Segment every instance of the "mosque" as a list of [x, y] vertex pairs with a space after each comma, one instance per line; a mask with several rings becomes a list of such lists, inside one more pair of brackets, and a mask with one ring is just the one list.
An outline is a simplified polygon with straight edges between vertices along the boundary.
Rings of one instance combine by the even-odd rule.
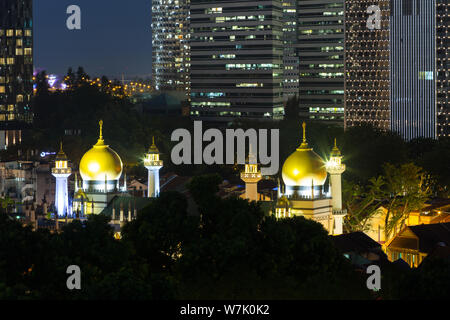
[[[121, 222], [131, 220], [131, 216], [136, 214], [136, 199], [127, 193], [126, 176], [123, 177], [123, 164], [119, 155], [105, 143], [103, 136], [103, 121], [99, 121], [99, 137], [97, 142], [90, 150], [85, 153], [80, 162], [79, 167], [81, 181], [75, 175], [75, 193], [70, 205], [68, 198], [68, 186], [67, 179], [71, 174], [71, 170], [68, 166], [68, 160], [61, 146], [60, 152], [56, 155], [55, 165], [51, 172], [56, 179], [55, 206], [59, 217], [79, 218], [91, 214], [100, 214], [110, 207], [114, 200], [128, 198], [127, 201], [120, 201], [120, 207], [112, 206], [112, 220]], [[153, 143], [145, 157], [144, 164], [148, 171], [148, 197], [153, 198], [159, 196], [159, 171], [163, 166], [158, 149], [155, 144], [153, 138]], [[125, 202], [127, 206], [123, 207]]]
[[[336, 140], [330, 155], [330, 160], [325, 161], [308, 145], [306, 137], [306, 124], [303, 122], [303, 140], [300, 146], [287, 159], [283, 165], [281, 174], [283, 182], [278, 184], [278, 199], [272, 212], [278, 219], [289, 218], [295, 216], [302, 216], [320, 223], [332, 235], [338, 235], [343, 233], [343, 219], [347, 213], [342, 208], [341, 174], [345, 171], [345, 166], [342, 162], [342, 155], [336, 144]], [[250, 200], [258, 199], [257, 182], [263, 178], [257, 164], [247, 164], [240, 177], [246, 184], [245, 197]], [[329, 187], [324, 188], [329, 174]]]
[[[284, 162], [281, 173], [282, 179], [278, 187], [278, 196], [271, 212], [278, 219], [289, 218], [295, 216], [302, 216], [320, 223], [332, 235], [338, 235], [343, 233], [343, 219], [347, 212], [342, 207], [341, 175], [345, 170], [345, 166], [342, 162], [342, 155], [336, 144], [336, 139], [328, 161], [323, 160], [307, 143], [306, 134], [306, 124], [303, 122], [303, 140], [299, 147]], [[61, 147], [57, 155], [52, 173], [56, 179], [55, 206], [59, 217], [66, 217], [77, 218], [92, 214], [98, 214], [108, 212], [112, 217], [113, 223], [120, 225], [125, 221], [129, 221], [136, 216], [137, 210], [136, 204], [139, 200], [127, 193], [126, 174], [123, 178], [123, 164], [119, 155], [105, 143], [103, 136], [103, 121], [99, 121], [99, 137], [97, 143], [82, 157], [79, 167], [81, 181], [75, 175], [75, 195], [70, 203], [68, 199], [68, 177], [72, 174], [67, 157]], [[159, 170], [163, 167], [163, 162], [160, 158], [160, 153], [153, 138], [153, 142], [144, 159], [144, 165], [148, 171], [148, 191], [147, 198], [154, 198], [159, 196], [160, 190]], [[245, 183], [245, 192], [242, 197], [251, 200], [264, 200], [258, 192], [257, 184], [262, 178], [260, 169], [255, 159], [249, 161], [252, 156], [251, 151], [244, 169], [240, 177]]]

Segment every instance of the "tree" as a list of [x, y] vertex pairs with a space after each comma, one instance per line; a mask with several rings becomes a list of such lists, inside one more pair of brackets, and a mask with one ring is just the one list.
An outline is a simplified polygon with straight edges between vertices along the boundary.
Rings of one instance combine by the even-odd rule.
[[409, 218], [410, 213], [415, 210], [421, 210], [424, 204], [428, 199], [431, 193], [431, 188], [423, 169], [411, 163], [407, 163], [399, 166], [395, 166], [387, 163], [384, 168], [385, 172], [386, 190], [386, 207], [387, 211], [385, 219], [385, 239], [389, 239], [390, 235], [396, 230], [400, 230], [405, 225], [405, 221]]
[[345, 227], [349, 232], [356, 231], [367, 231], [368, 224], [378, 208], [383, 205], [387, 211], [385, 218], [385, 239], [388, 239], [395, 230], [399, 230], [403, 227], [411, 212], [416, 210], [420, 210], [428, 199], [431, 193], [431, 187], [430, 182], [422, 168], [418, 167], [412, 163], [408, 163], [397, 166], [387, 163], [384, 167], [384, 174], [376, 178], [371, 178], [368, 185], [364, 186], [348, 181], [344, 181], [343, 195], [344, 205], [348, 212], [345, 222]]
[[160, 197], [153, 201], [145, 208], [139, 212], [137, 218], [123, 227], [122, 234], [124, 242], [128, 242], [136, 253], [145, 263], [149, 265], [152, 271], [159, 272], [170, 269], [182, 253], [184, 248], [181, 244], [186, 245], [195, 233], [195, 230], [198, 225], [197, 217], [188, 216], [187, 211], [187, 203], [185, 198], [181, 194], [170, 192], [166, 193], [161, 193]]
[[2, 212], [8, 214], [10, 213], [10, 209], [14, 204], [15, 206], [15, 201], [10, 198], [9, 196], [4, 196], [6, 197], [0, 198], [0, 207]]
[[385, 198], [385, 194], [384, 190], [385, 184], [385, 180], [383, 176], [379, 176], [378, 178], [370, 178], [368, 186], [361, 186], [356, 183], [344, 180], [343, 187], [343, 193], [344, 207], [347, 209], [348, 213], [345, 219], [344, 229], [348, 232], [367, 231], [369, 227], [369, 222], [376, 212], [376, 211], [383, 202]]

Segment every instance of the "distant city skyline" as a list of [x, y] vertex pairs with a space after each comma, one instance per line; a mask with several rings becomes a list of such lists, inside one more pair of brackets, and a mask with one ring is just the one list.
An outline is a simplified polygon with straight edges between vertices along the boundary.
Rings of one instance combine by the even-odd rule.
[[[34, 2], [33, 14], [34, 18], [34, 41], [35, 45], [34, 58], [34, 66], [38, 71], [43, 69], [52, 74], [64, 75], [70, 66], [75, 70], [81, 65], [89, 75], [94, 76], [106, 75], [111, 78], [121, 78], [123, 73], [125, 78], [140, 77], [151, 77], [152, 69], [151, 8], [151, 1], [145, 0], [135, 0], [128, 6], [119, 1], [96, 0], [95, 2], [87, 0], [41, 0]], [[81, 9], [81, 30], [72, 31], [67, 29], [66, 24], [67, 17], [66, 10], [69, 5], [78, 5]]]

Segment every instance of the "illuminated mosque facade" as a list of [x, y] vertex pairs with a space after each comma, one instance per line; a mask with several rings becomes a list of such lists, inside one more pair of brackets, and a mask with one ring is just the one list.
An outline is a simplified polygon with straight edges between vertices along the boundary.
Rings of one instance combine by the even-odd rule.
[[[286, 160], [283, 165], [281, 175], [283, 181], [278, 184], [278, 197], [273, 214], [279, 219], [302, 216], [320, 223], [332, 235], [338, 235], [343, 233], [343, 219], [347, 213], [342, 208], [341, 174], [345, 171], [345, 166], [342, 162], [342, 155], [336, 144], [336, 139], [328, 161], [324, 161], [308, 144], [306, 138], [306, 124], [303, 122], [303, 140], [300, 146]], [[249, 162], [241, 174], [241, 178], [246, 184], [245, 199], [254, 200], [258, 199], [257, 182], [262, 179], [258, 165]], [[325, 188], [328, 175], [329, 187]]]
[[[345, 170], [345, 166], [342, 162], [342, 155], [336, 144], [336, 139], [328, 161], [324, 161], [308, 144], [306, 137], [306, 124], [303, 122], [303, 140], [299, 147], [287, 158], [283, 165], [281, 174], [282, 180], [278, 187], [278, 198], [271, 213], [279, 219], [302, 216], [320, 223], [331, 235], [338, 235], [343, 233], [343, 219], [347, 212], [342, 207], [341, 175]], [[56, 179], [55, 206], [59, 217], [79, 218], [91, 214], [100, 214], [117, 198], [132, 197], [127, 191], [126, 176], [122, 178], [123, 172], [123, 164], [119, 155], [105, 143], [103, 136], [103, 122], [100, 121], [99, 139], [93, 147], [83, 155], [79, 165], [81, 182], [75, 174], [75, 192], [71, 203], [69, 202], [68, 187], [68, 178], [72, 173], [68, 165], [68, 160], [61, 145], [60, 151], [57, 155], [52, 173]], [[153, 140], [144, 160], [144, 165], [148, 171], [148, 198], [159, 197], [160, 189], [159, 171], [163, 166], [163, 162], [160, 158], [160, 153]], [[244, 169], [240, 177], [245, 183], [245, 191], [244, 198], [254, 201], [261, 200], [261, 196], [258, 192], [257, 185], [262, 178], [260, 169], [251, 151]], [[132, 211], [136, 217], [136, 205], [133, 210], [128, 200], [128, 208], [124, 208], [122, 203], [120, 209], [112, 208], [112, 220], [122, 222], [131, 220]], [[329, 184], [326, 189], [327, 180]]]
[[[103, 136], [103, 121], [99, 122], [100, 129], [99, 138], [96, 144], [90, 150], [85, 153], [80, 162], [79, 169], [81, 180], [75, 174], [75, 191], [70, 208], [67, 180], [71, 174], [71, 170], [68, 166], [68, 160], [62, 149], [62, 144], [60, 152], [57, 155], [55, 161], [55, 167], [51, 170], [56, 179], [55, 207], [59, 217], [68, 216], [72, 218], [84, 217], [90, 214], [99, 214], [103, 212], [115, 197], [132, 197], [127, 193], [126, 174], [123, 178], [123, 163], [119, 155], [105, 143]], [[144, 163], [148, 170], [148, 180], [149, 184], [148, 189], [148, 196], [153, 198], [159, 196], [159, 171], [162, 167], [163, 163], [160, 159], [160, 154], [154, 142], [146, 155]], [[114, 209], [112, 219], [122, 221], [131, 218], [131, 210], [125, 209], [129, 213], [124, 216], [122, 207], [116, 216]]]

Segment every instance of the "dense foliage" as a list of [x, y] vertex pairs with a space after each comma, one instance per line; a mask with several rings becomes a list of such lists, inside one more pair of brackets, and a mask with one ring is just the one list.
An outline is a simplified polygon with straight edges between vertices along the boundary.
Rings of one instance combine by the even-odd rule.
[[[238, 199], [222, 200], [208, 191], [192, 193], [200, 215], [190, 215], [187, 199], [179, 193], [165, 193], [138, 214], [137, 219], [124, 226], [122, 240], [115, 240], [106, 216], [91, 216], [87, 222], [74, 221], [57, 234], [40, 231], [36, 232], [11, 220], [4, 214], [0, 216], [0, 297], [10, 299], [52, 298], [57, 299], [167, 299], [171, 298], [194, 299], [238, 299], [350, 298], [370, 298], [369, 292], [364, 288], [364, 279], [354, 272], [346, 260], [333, 246], [327, 234], [319, 224], [301, 218], [279, 221], [264, 216], [257, 203]], [[79, 265], [82, 271], [82, 290], [69, 291], [66, 287], [66, 268], [70, 265]], [[206, 176], [193, 179], [191, 189], [200, 183], [217, 189], [217, 177]]]
[[[279, 220], [264, 216], [257, 203], [235, 198], [223, 200], [214, 194], [220, 179], [216, 176], [200, 176], [191, 181], [192, 200], [178, 193], [165, 193], [138, 213], [137, 219], [123, 226], [123, 240], [115, 240], [106, 216], [91, 216], [87, 222], [75, 221], [64, 227], [61, 233], [35, 232], [11, 219], [5, 214], [0, 215], [0, 299], [325, 299], [420, 298], [449, 296], [448, 263], [440, 260], [429, 261], [418, 269], [410, 271], [398, 270], [392, 266], [382, 267], [382, 290], [375, 295], [365, 288], [366, 275], [355, 272], [347, 260], [338, 251], [321, 225], [301, 217]], [[78, 265], [81, 269], [81, 290], [68, 291], [66, 268], [70, 265]], [[198, 185], [206, 186], [200, 191]]]

